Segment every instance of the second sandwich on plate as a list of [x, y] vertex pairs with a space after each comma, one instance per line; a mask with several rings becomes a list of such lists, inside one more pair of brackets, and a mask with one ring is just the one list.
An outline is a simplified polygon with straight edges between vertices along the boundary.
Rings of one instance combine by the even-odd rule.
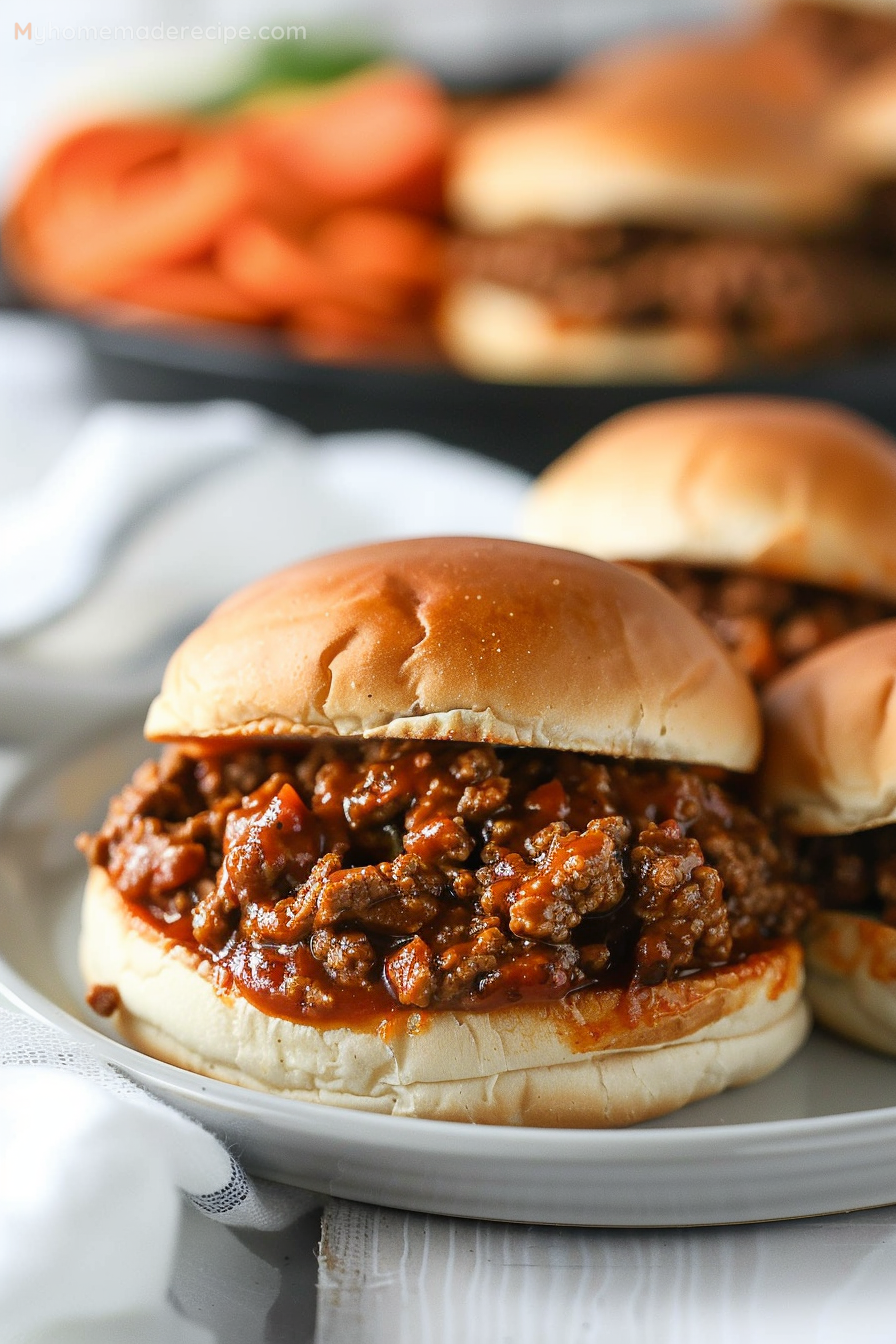
[[716, 395], [658, 402], [620, 414], [594, 430], [547, 469], [532, 487], [524, 506], [522, 529], [528, 540], [569, 546], [611, 560], [634, 562], [650, 571], [706, 622], [756, 684], [847, 632], [896, 615], [896, 441], [881, 428], [853, 413], [825, 402], [773, 397]]
[[139, 1048], [199, 1073], [297, 1099], [399, 1115], [505, 1124], [599, 1126], [633, 1123], [765, 1075], [793, 1055], [808, 1031], [798, 933], [812, 903], [744, 795], [761, 746], [759, 710], [751, 687], [700, 622], [651, 579], [580, 554], [507, 541], [447, 538], [379, 544], [307, 561], [244, 590], [219, 607], [174, 655], [146, 725], [149, 739], [172, 744], [122, 789], [99, 832], [80, 841], [91, 866], [84, 903], [81, 959], [90, 1003]]
[[867, 1046], [896, 1055], [896, 692], [896, 621], [889, 621], [838, 641], [770, 683], [763, 697], [767, 726], [767, 755], [761, 781], [764, 800], [796, 837], [798, 871], [817, 891], [823, 908], [811, 918], [806, 934], [808, 982], [813, 1008], [820, 1021], [838, 1033]]

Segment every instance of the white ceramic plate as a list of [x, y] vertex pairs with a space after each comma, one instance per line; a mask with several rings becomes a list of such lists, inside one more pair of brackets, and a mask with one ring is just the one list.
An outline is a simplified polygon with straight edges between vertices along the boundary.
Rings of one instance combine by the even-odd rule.
[[253, 1172], [346, 1198], [441, 1214], [523, 1222], [629, 1227], [715, 1224], [788, 1218], [896, 1203], [896, 1064], [816, 1033], [804, 1050], [772, 1078], [634, 1129], [615, 1131], [516, 1129], [392, 1118], [280, 1099], [200, 1077], [141, 1055], [108, 1034], [85, 1006], [74, 959], [83, 864], [71, 845], [77, 831], [100, 823], [107, 801], [147, 752], [137, 727], [130, 724], [62, 759], [45, 757], [0, 805], [0, 990], [21, 1008], [94, 1045], [101, 1055], [223, 1136]]

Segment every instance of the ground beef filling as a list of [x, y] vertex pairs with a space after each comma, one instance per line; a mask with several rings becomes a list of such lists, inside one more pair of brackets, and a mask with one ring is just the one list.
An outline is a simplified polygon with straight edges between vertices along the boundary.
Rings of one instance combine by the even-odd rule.
[[793, 935], [814, 903], [807, 889], [798, 885], [763, 823], [722, 784], [720, 771], [665, 765], [626, 764], [564, 752], [433, 743], [325, 741], [289, 753], [271, 750], [194, 757], [169, 748], [160, 762], [147, 762], [112, 805], [101, 831], [78, 841], [91, 863], [101, 865], [131, 907], [173, 937], [194, 946], [262, 1008], [293, 1018], [338, 1019], [395, 1006], [489, 1008], [525, 999], [552, 999], [589, 984], [649, 984], [740, 958], [764, 939]]
[[669, 563], [638, 565], [655, 576], [710, 627], [755, 683], [762, 684], [783, 668], [853, 630], [896, 616], [896, 604], [884, 600], [803, 584], [792, 583], [760, 575]]
[[868, 254], [867, 247], [839, 242], [802, 242], [733, 235], [703, 236], [668, 229], [607, 225], [576, 229], [539, 224], [499, 236], [461, 236], [453, 241], [450, 258], [452, 272], [532, 293], [548, 305], [559, 323], [637, 326], [664, 324], [698, 326], [737, 336], [754, 355], [783, 356], [838, 349], [858, 342], [884, 340], [896, 333], [896, 265]]
[[802, 877], [816, 888], [820, 905], [826, 909], [855, 911], [875, 916], [890, 926], [896, 927], [896, 825], [889, 825], [846, 836], [826, 836], [808, 837], [796, 842], [796, 867]]

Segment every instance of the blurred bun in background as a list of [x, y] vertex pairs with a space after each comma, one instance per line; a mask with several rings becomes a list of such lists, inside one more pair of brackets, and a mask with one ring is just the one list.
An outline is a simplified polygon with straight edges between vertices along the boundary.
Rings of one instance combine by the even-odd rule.
[[522, 531], [530, 540], [573, 547], [606, 558], [643, 564], [706, 621], [757, 683], [851, 630], [896, 614], [896, 440], [871, 422], [832, 404], [771, 397], [708, 396], [655, 403], [617, 416], [589, 434], [536, 480], [526, 501]]
[[851, 1040], [896, 1056], [896, 710], [892, 689], [896, 675], [896, 622], [890, 621], [846, 637], [774, 680], [763, 697], [768, 733], [762, 788], [764, 801], [794, 835], [800, 876], [814, 884], [824, 907], [811, 918], [806, 935], [808, 991], [818, 1021]]
[[696, 383], [756, 371], [789, 370], [890, 345], [896, 337], [896, 8], [888, 4], [789, 3], [747, 6], [724, 21], [687, 28], [690, 8], [654, 9], [647, 33], [611, 35], [606, 14], [597, 51], [571, 63], [572, 43], [549, 40], [550, 22], [521, 15], [519, 42], [496, 38], [490, 65], [471, 56], [463, 79], [456, 45], [443, 62], [408, 59], [409, 38], [377, 43], [268, 44], [259, 68], [219, 95], [154, 114], [127, 112], [71, 127], [30, 164], [9, 207], [4, 228], [5, 265], [27, 299], [104, 324], [179, 323], [275, 331], [273, 347], [304, 360], [416, 369], [452, 365], [474, 378], [510, 383]]
[[605, 55], [571, 75], [557, 92], [499, 109], [460, 136], [449, 166], [447, 198], [460, 235], [451, 250], [453, 276], [440, 309], [444, 345], [461, 366], [482, 377], [576, 381], [620, 377], [627, 366], [631, 379], [698, 379], [760, 361], [784, 361], [889, 337], [896, 328], [896, 272], [890, 259], [869, 251], [860, 223], [865, 201], [857, 174], [829, 145], [822, 113], [838, 85], [833, 72], [792, 34], [771, 30], [678, 37]]

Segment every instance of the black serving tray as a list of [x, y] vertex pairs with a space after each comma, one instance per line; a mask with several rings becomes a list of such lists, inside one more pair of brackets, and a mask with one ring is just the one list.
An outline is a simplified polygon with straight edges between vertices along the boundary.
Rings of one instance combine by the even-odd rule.
[[896, 350], [793, 369], [763, 370], [717, 382], [694, 384], [652, 384], [538, 385], [480, 382], [446, 367], [364, 367], [312, 362], [289, 356], [274, 333], [201, 327], [115, 326], [78, 319], [63, 319], [81, 332], [90, 353], [100, 394], [118, 398], [182, 402], [224, 397], [247, 399], [283, 414], [317, 433], [390, 428], [416, 431], [455, 445], [473, 449], [532, 472], [539, 471], [594, 425], [624, 409], [657, 399], [711, 391], [758, 392], [826, 398], [858, 410], [896, 432]]

